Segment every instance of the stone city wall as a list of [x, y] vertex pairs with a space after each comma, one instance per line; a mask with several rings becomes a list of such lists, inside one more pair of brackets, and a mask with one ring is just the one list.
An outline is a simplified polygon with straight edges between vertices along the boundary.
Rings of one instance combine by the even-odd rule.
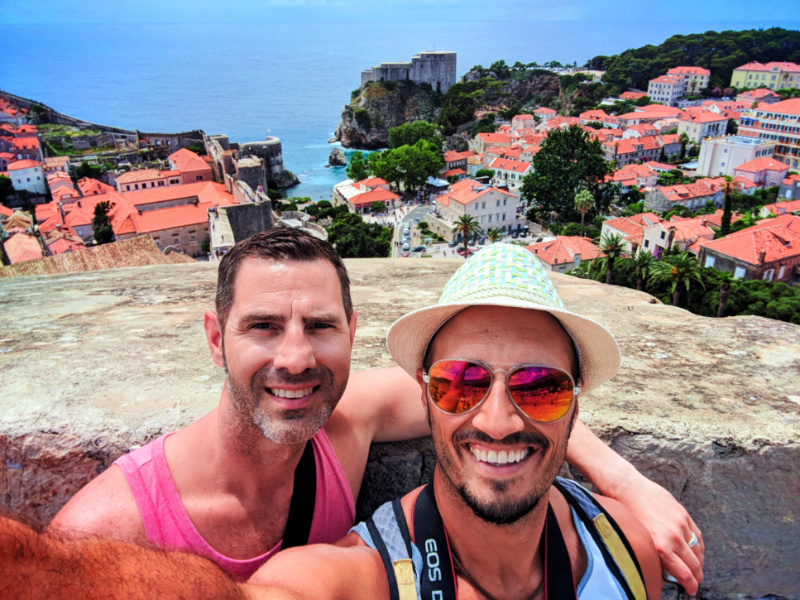
[[[624, 359], [618, 377], [581, 399], [580, 416], [600, 436], [650, 478], [664, 486], [686, 506], [705, 535], [706, 557], [701, 597], [710, 599], [761, 598], [769, 594], [800, 599], [800, 391], [800, 327], [758, 317], [706, 318], [653, 302], [648, 294], [556, 274], [551, 275], [567, 307], [604, 323], [617, 336]], [[202, 327], [202, 311], [213, 306], [217, 263], [186, 264], [0, 280], [0, 378], [0, 505], [39, 523], [46, 523], [74, 493], [122, 453], [199, 418], [217, 403], [223, 374], [211, 361]], [[391, 366], [384, 339], [389, 324], [409, 310], [434, 303], [459, 260], [348, 260], [359, 321], [352, 366], [356, 369]], [[430, 476], [434, 458], [428, 439], [396, 444], [378, 444], [372, 450], [358, 506], [362, 516], [387, 498], [405, 492]]]

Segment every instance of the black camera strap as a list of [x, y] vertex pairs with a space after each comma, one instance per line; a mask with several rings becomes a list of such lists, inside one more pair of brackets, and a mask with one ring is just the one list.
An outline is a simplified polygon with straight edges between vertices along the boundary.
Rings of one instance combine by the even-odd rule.
[[314, 513], [316, 494], [316, 464], [314, 452], [311, 440], [306, 443], [302, 456], [295, 470], [293, 490], [288, 516], [281, 549], [307, 545]]

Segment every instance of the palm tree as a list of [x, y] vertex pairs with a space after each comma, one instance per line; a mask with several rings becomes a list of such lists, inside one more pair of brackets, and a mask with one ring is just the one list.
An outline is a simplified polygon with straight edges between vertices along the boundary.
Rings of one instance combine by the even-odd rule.
[[460, 233], [463, 235], [464, 247], [464, 257], [467, 258], [468, 244], [470, 236], [480, 234], [480, 227], [477, 221], [472, 216], [465, 214], [460, 217], [452, 230], [453, 234]]
[[683, 131], [679, 136], [679, 141], [681, 145], [680, 159], [684, 159], [686, 155], [686, 147], [690, 140], [689, 136]]
[[502, 228], [490, 228], [488, 231], [488, 236], [491, 243], [495, 243], [499, 241], [503, 238], [504, 234]]
[[696, 258], [687, 252], [682, 252], [656, 263], [651, 270], [651, 277], [656, 281], [661, 281], [672, 282], [671, 291], [673, 295], [673, 305], [678, 306], [680, 302], [681, 291], [680, 284], [683, 284], [688, 292], [691, 281], [695, 281], [705, 289], [700, 273], [698, 264]]
[[637, 281], [637, 290], [642, 292], [644, 280], [651, 270], [655, 263], [655, 258], [651, 252], [642, 250], [634, 256], [633, 260], [636, 267]]
[[625, 242], [623, 236], [619, 234], [604, 234], [599, 241], [599, 250], [606, 256], [599, 260], [604, 261], [606, 268], [606, 285], [611, 283], [614, 261], [621, 255], [625, 248]]
[[594, 206], [595, 202], [594, 198], [588, 190], [583, 189], [577, 193], [574, 199], [575, 207], [581, 214], [581, 225], [580, 236], [583, 237], [584, 231], [584, 224], [585, 214]]
[[725, 184], [721, 187], [724, 194], [724, 207], [719, 234], [719, 237], [725, 237], [730, 233], [731, 227], [732, 205], [731, 196], [735, 189], [735, 185], [732, 178], [729, 176], [725, 176]]

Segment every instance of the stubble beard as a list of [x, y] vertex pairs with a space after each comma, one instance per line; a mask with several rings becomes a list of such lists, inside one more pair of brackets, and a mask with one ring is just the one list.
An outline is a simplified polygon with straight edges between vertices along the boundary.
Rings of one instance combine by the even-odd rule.
[[[510, 525], [529, 515], [536, 508], [551, 486], [566, 456], [568, 442], [575, 417], [573, 413], [567, 430], [567, 434], [545, 466], [541, 477], [537, 479], [529, 493], [520, 498], [506, 497], [510, 482], [502, 481], [490, 481], [490, 496], [481, 499], [466, 479], [459, 483], [454, 479], [458, 469], [447, 450], [448, 445], [434, 435], [434, 444], [438, 465], [441, 469], [446, 483], [454, 490], [480, 520], [495, 525]], [[539, 447], [538, 452], [545, 453], [551, 444], [544, 436], [534, 432], [527, 432], [510, 435], [502, 441], [510, 444], [528, 443]], [[459, 443], [471, 439], [485, 442], [489, 441], [488, 436], [476, 431], [466, 431], [454, 435], [452, 444], [455, 448]]]
[[[246, 427], [257, 430], [266, 438], [278, 444], [295, 444], [308, 441], [321, 429], [330, 417], [344, 392], [349, 374], [345, 375], [342, 381], [337, 382], [333, 374], [329, 369], [319, 366], [296, 375], [276, 370], [269, 366], [258, 371], [252, 379], [249, 386], [241, 385], [230, 376], [226, 365], [226, 385], [233, 403], [238, 410], [242, 422]], [[276, 410], [272, 415], [264, 407], [267, 382], [273, 386], [315, 384], [320, 387], [315, 393], [322, 395], [322, 404], [290, 410]]]

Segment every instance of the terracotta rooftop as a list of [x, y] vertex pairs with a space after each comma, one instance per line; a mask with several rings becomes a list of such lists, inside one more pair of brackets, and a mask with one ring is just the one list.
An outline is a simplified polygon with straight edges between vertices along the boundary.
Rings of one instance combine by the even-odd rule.
[[504, 158], [495, 158], [490, 165], [490, 169], [499, 169], [509, 171], [513, 171], [517, 173], [525, 173], [530, 167], [532, 163]]
[[34, 260], [42, 258], [43, 254], [42, 250], [36, 238], [29, 234], [20, 232], [9, 237], [4, 243], [5, 250], [9, 260], [13, 264]]
[[354, 196], [348, 201], [356, 206], [361, 206], [370, 205], [376, 202], [384, 202], [382, 203], [392, 202], [400, 198], [400, 196], [389, 190], [377, 187], [371, 191], [362, 193]]
[[761, 252], [765, 252], [763, 263], [768, 263], [783, 259], [800, 255], [800, 217], [787, 215], [774, 219], [767, 219], [754, 226], [740, 231], [720, 239], [704, 243], [706, 248], [753, 265], [761, 264], [760, 258]]
[[176, 168], [182, 172], [202, 170], [210, 169], [208, 163], [195, 153], [187, 149], [182, 148], [169, 156], [169, 159]]
[[163, 179], [164, 177], [160, 171], [156, 169], [142, 169], [128, 172], [122, 174], [116, 178], [117, 184], [129, 184], [156, 179]]
[[783, 163], [772, 158], [765, 157], [761, 157], [742, 164], [734, 169], [738, 170], [757, 173], [765, 170], [774, 171], [788, 171], [790, 167]]
[[476, 200], [482, 196], [492, 191], [516, 198], [513, 194], [499, 188], [480, 183], [472, 179], [464, 179], [451, 185], [448, 191], [436, 200], [441, 201], [446, 205], [449, 205], [449, 199], [461, 204], [466, 205]]
[[29, 159], [25, 159], [23, 160], [19, 160], [9, 164], [7, 168], [9, 172], [10, 171], [32, 168], [37, 167], [41, 167], [41, 163], [37, 161]]
[[592, 260], [603, 255], [595, 244], [588, 238], [577, 236], [557, 236], [555, 240], [529, 245], [526, 248], [541, 260], [550, 265], [569, 263], [574, 262], [575, 255], [580, 254], [582, 261], [587, 260]]

